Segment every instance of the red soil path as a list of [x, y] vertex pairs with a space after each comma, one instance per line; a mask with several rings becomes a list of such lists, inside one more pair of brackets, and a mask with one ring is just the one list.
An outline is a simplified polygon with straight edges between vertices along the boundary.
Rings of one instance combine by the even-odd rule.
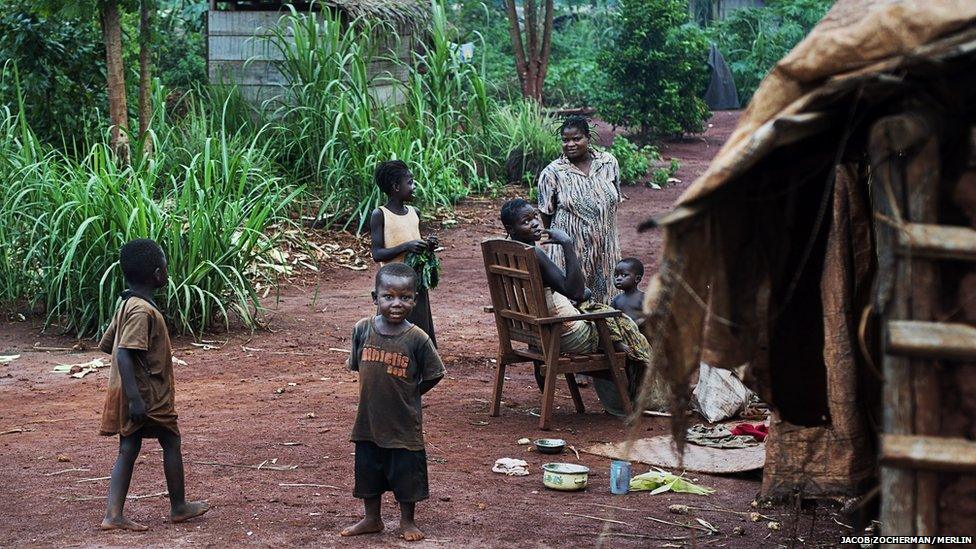
[[[177, 392], [189, 497], [208, 499], [213, 509], [202, 518], [178, 526], [167, 522], [167, 499], [157, 497], [128, 502], [127, 516], [151, 527], [147, 533], [105, 533], [96, 529], [105, 507], [103, 496], [116, 450], [116, 440], [95, 435], [108, 371], [102, 370], [81, 380], [50, 372], [54, 364], [86, 362], [98, 353], [37, 352], [31, 346], [71, 347], [72, 340], [38, 336], [39, 325], [29, 322], [0, 323], [0, 354], [21, 353], [23, 358], [0, 368], [0, 432], [23, 428], [0, 436], [0, 546], [223, 546], [252, 545], [367, 547], [374, 544], [409, 545], [396, 537], [397, 516], [392, 498], [384, 499], [385, 534], [341, 540], [337, 531], [360, 517], [361, 503], [351, 497], [353, 445], [347, 441], [358, 398], [357, 378], [343, 368], [348, 339], [354, 321], [370, 313], [371, 273], [329, 267], [303, 284], [284, 286], [270, 332], [232, 334], [220, 350], [200, 350], [188, 338], [174, 341], [177, 356], [189, 364], [177, 367]], [[581, 453], [578, 461], [591, 468], [589, 489], [575, 494], [552, 492], [542, 487], [540, 465], [550, 460], [515, 443], [520, 438], [544, 435], [537, 428], [538, 391], [529, 368], [512, 368], [501, 417], [486, 416], [496, 335], [492, 319], [480, 311], [488, 299], [479, 246], [481, 239], [501, 234], [496, 219], [499, 202], [480, 198], [461, 205], [462, 225], [442, 233], [444, 270], [441, 285], [431, 298], [448, 377], [424, 401], [432, 497], [418, 507], [418, 519], [430, 539], [413, 547], [498, 546], [545, 547], [596, 546], [605, 524], [614, 532], [664, 538], [686, 538], [693, 532], [644, 518], [684, 519], [667, 513], [669, 503], [714, 506], [747, 512], [759, 489], [759, 475], [728, 477], [690, 475], [718, 491], [713, 496], [608, 494], [608, 460]], [[623, 253], [638, 256], [654, 270], [660, 246], [659, 234], [638, 235], [634, 227], [647, 216], [667, 211], [679, 194], [705, 167], [734, 126], [736, 113], [716, 113], [705, 136], [663, 146], [663, 154], [681, 159], [680, 185], [660, 191], [630, 187], [619, 215]], [[696, 541], [716, 548], [836, 544], [843, 532], [827, 513], [795, 515], [790, 508], [765, 511], [780, 518], [783, 527], [778, 533], [738, 515], [708, 512], [700, 515], [721, 530], [721, 535]], [[564, 387], [558, 388], [553, 432], [578, 449], [597, 441], [623, 441], [626, 430], [619, 420], [602, 413], [592, 390], [586, 390], [587, 415], [576, 416]], [[159, 447], [147, 440], [135, 472], [130, 495], [156, 494], [165, 490]], [[499, 457], [520, 457], [530, 463], [530, 477], [507, 477], [491, 473], [490, 465]], [[661, 546], [667, 539], [609, 537], [604, 544], [615, 547]], [[286, 471], [210, 466], [201, 462], [299, 467]], [[666, 433], [666, 421], [655, 418], [642, 427], [646, 435]], [[608, 518], [627, 524], [611, 524], [566, 513]], [[286, 483], [328, 485], [333, 487], [281, 486]], [[691, 546], [693, 541], [681, 539], [669, 546]], [[743, 537], [732, 533], [737, 525], [746, 530]], [[558, 459], [578, 462], [570, 452]]]

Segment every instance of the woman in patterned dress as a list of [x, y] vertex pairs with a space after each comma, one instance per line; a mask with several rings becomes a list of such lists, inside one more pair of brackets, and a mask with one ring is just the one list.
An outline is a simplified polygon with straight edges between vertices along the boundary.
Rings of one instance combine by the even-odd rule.
[[[609, 303], [615, 293], [612, 276], [615, 265], [621, 258], [616, 215], [617, 205], [621, 200], [619, 166], [614, 156], [608, 153], [591, 149], [589, 145], [590, 129], [586, 119], [580, 116], [569, 116], [560, 127], [563, 155], [547, 166], [540, 174], [538, 185], [538, 207], [546, 226], [564, 231], [574, 240], [586, 280], [586, 286], [592, 291], [592, 300], [601, 303]], [[566, 267], [561, 247], [554, 246], [549, 248], [549, 256], [559, 267]]]

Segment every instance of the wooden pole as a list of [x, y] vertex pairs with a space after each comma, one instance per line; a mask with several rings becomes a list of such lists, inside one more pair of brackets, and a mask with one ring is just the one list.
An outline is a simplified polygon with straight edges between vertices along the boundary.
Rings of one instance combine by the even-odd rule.
[[[930, 261], [897, 255], [900, 227], [908, 223], [936, 223], [940, 177], [940, 165], [936, 117], [920, 113], [908, 113], [880, 119], [872, 126], [869, 148], [873, 176], [872, 188], [879, 267], [874, 299], [875, 308], [881, 316], [883, 341], [889, 341], [888, 322], [903, 320], [934, 320], [935, 303], [938, 294], [936, 266]], [[884, 381], [882, 427], [885, 435], [937, 434], [939, 426], [938, 372], [932, 360], [913, 358], [886, 353], [883, 360]], [[881, 469], [881, 520], [883, 535], [933, 535], [937, 528], [937, 480], [933, 473], [887, 467]]]

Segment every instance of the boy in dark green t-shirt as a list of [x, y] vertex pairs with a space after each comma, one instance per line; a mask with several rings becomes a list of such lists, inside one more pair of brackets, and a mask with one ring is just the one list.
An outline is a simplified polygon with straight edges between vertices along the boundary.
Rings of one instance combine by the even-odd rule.
[[352, 350], [348, 363], [349, 369], [360, 373], [360, 401], [351, 439], [355, 444], [355, 484], [353, 495], [364, 500], [365, 518], [341, 531], [342, 536], [382, 532], [383, 524], [380, 514], [381, 494], [392, 490], [401, 509], [401, 536], [408, 541], [419, 541], [425, 536], [414, 522], [415, 503], [428, 497], [427, 463], [422, 428], [421, 396], [435, 386], [445, 375], [444, 367], [430, 338], [423, 330], [406, 320], [414, 305], [416, 296], [416, 274], [412, 268], [402, 263], [391, 263], [382, 267], [376, 276], [373, 296], [379, 314], [360, 320], [353, 330]]

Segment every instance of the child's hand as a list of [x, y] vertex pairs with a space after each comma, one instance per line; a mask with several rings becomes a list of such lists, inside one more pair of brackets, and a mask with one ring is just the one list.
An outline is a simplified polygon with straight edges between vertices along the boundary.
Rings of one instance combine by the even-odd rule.
[[405, 250], [412, 253], [420, 253], [424, 251], [429, 247], [426, 241], [418, 239], [419, 240], [415, 240], [409, 241], [404, 244]]
[[146, 417], [146, 407], [145, 403], [141, 397], [134, 398], [130, 398], [128, 403], [129, 419], [135, 423], [142, 423]]

